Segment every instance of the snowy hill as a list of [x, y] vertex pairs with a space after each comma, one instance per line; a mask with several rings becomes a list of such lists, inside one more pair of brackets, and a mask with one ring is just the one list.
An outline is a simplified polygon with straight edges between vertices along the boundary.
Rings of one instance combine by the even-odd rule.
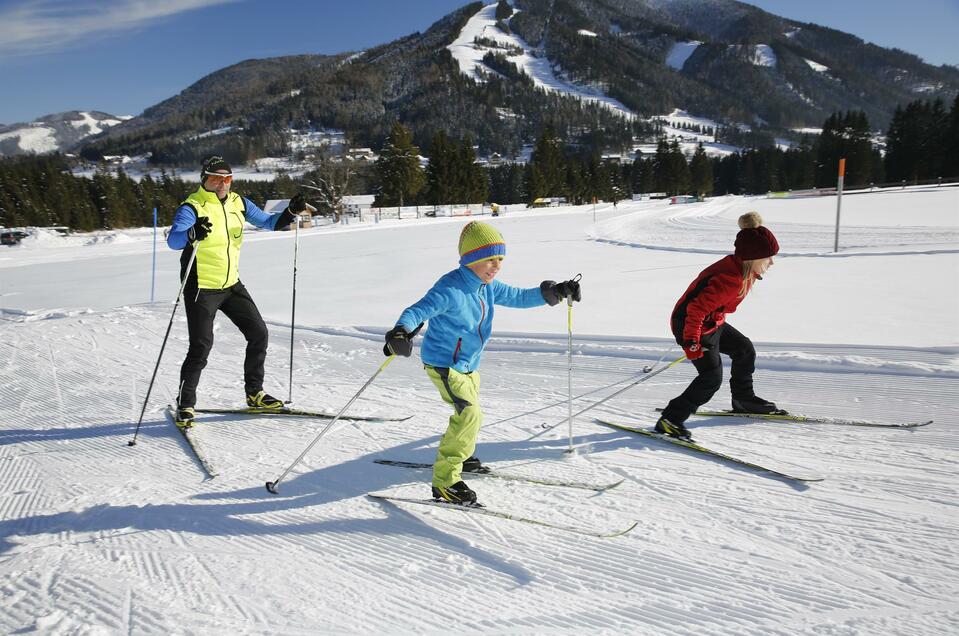
[[97, 111], [71, 111], [41, 117], [30, 123], [22, 123], [5, 126], [0, 126], [0, 156], [8, 156], [26, 154], [43, 154], [71, 149], [84, 139], [97, 135], [106, 129], [132, 118], [132, 116], [115, 116]]
[[[327, 425], [325, 420], [215, 415], [203, 416], [196, 432], [221, 475], [208, 480], [162, 409], [171, 398], [187, 343], [182, 308], [178, 309], [136, 447], [128, 447], [176, 295], [177, 255], [160, 245], [156, 304], [149, 299], [152, 233], [143, 230], [94, 239], [42, 237], [0, 251], [0, 590], [4, 633], [435, 633], [455, 627], [465, 633], [793, 634], [945, 634], [957, 628], [959, 389], [959, 222], [959, 188], [916, 188], [844, 197], [839, 254], [832, 254], [835, 198], [771, 200], [726, 197], [680, 207], [658, 202], [623, 203], [593, 207], [507, 212], [493, 221], [506, 237], [508, 253], [501, 280], [523, 286], [583, 273], [583, 301], [572, 310], [574, 408], [584, 408], [681, 355], [666, 330], [672, 304], [696, 273], [731, 248], [737, 214], [756, 208], [778, 236], [783, 251], [767, 276], [729, 319], [758, 345], [757, 389], [793, 412], [896, 423], [931, 417], [936, 423], [913, 431], [693, 417], [688, 424], [700, 443], [762, 464], [819, 474], [825, 481], [800, 484], [598, 425], [593, 415], [642, 426], [693, 377], [691, 365], [679, 364], [573, 420], [573, 455], [567, 450], [567, 311], [562, 307], [496, 311], [494, 334], [481, 367], [486, 418], [477, 453], [483, 460], [519, 476], [623, 484], [604, 493], [477, 477], [468, 480], [491, 510], [602, 532], [639, 525], [624, 536], [601, 539], [462, 512], [369, 500], [367, 491], [426, 497], [430, 472], [375, 465], [377, 457], [430, 463], [449, 414], [416, 358], [394, 360], [350, 409], [353, 415], [413, 416], [405, 422], [342, 421], [332, 428], [271, 496], [265, 489]], [[461, 219], [420, 219], [300, 231], [293, 392], [295, 407], [337, 411], [382, 364], [382, 333], [454, 262]], [[243, 243], [242, 277], [271, 327], [266, 389], [286, 398], [290, 368], [290, 273], [294, 236], [251, 231]], [[243, 338], [222, 318], [199, 392], [204, 406], [236, 406], [242, 399]], [[730, 394], [724, 386], [710, 406], [726, 408]]]

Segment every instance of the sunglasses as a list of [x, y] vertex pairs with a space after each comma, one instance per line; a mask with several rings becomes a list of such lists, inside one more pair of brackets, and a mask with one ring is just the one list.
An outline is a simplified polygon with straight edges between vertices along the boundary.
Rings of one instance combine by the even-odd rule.
[[230, 184], [233, 179], [233, 175], [224, 175], [216, 173], [204, 173], [207, 179], [211, 180], [215, 183], [223, 183]]

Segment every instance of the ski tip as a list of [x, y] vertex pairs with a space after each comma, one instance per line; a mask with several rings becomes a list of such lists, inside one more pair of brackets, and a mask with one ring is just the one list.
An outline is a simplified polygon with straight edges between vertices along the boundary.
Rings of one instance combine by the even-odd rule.
[[625, 482], [625, 478], [611, 484], [598, 491], [601, 492], [605, 492], [613, 489], [619, 486]]
[[269, 481], [265, 483], [266, 490], [272, 494], [278, 494], [277, 486], [276, 482]]
[[624, 535], [630, 532], [638, 526], [639, 522], [635, 520], [630, 526], [625, 529], [618, 532], [612, 533], [605, 535], [601, 535], [605, 538], [620, 536]]

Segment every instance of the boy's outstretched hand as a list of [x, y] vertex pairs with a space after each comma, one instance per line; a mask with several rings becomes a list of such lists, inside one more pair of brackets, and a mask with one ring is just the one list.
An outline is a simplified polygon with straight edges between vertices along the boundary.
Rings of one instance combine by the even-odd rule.
[[581, 286], [578, 280], [569, 280], [558, 283], [550, 280], [542, 282], [540, 286], [541, 292], [547, 303], [552, 306], [567, 298], [577, 302], [581, 301]]

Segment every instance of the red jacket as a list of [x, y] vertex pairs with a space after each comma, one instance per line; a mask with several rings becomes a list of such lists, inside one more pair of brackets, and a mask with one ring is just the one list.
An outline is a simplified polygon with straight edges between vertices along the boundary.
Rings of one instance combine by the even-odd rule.
[[744, 295], [739, 296], [743, 281], [743, 261], [734, 255], [729, 255], [704, 269], [689, 286], [674, 308], [671, 318], [671, 329], [678, 343], [699, 342], [703, 335], [711, 333], [724, 323], [726, 314], [733, 313], [748, 293], [752, 280]]

